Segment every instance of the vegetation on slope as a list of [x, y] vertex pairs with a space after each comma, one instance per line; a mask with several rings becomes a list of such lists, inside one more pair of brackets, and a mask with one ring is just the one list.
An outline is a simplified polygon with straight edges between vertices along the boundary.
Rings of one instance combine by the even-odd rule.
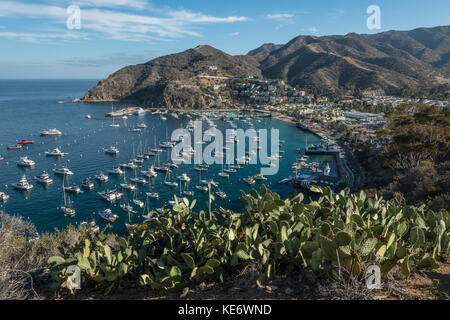
[[193, 212], [195, 201], [191, 203], [186, 199], [176, 200], [177, 204], [171, 209], [167, 207], [162, 215], [155, 214], [154, 219], [139, 226], [127, 237], [118, 237], [108, 242], [106, 235], [86, 233], [73, 245], [60, 244], [60, 254], [49, 259], [49, 273], [54, 281], [53, 289], [60, 292], [67, 287], [67, 266], [75, 264], [81, 268], [83, 289], [96, 288], [109, 293], [116, 289], [140, 286], [148, 286], [157, 291], [182, 290], [184, 296], [194, 284], [203, 281], [226, 282], [250, 265], [257, 265], [261, 271], [257, 283], [260, 287], [274, 276], [300, 270], [311, 270], [325, 274], [334, 279], [356, 279], [361, 282], [365, 276], [365, 265], [379, 264], [384, 277], [397, 265], [404, 275], [408, 276], [412, 269], [437, 268], [436, 261], [445, 257], [450, 247], [450, 216], [445, 210], [434, 212], [424, 205], [417, 207], [407, 205], [401, 195], [389, 201], [378, 198], [367, 198], [363, 192], [358, 196], [349, 194], [348, 189], [334, 195], [329, 189], [325, 189], [319, 199], [308, 204], [302, 203], [303, 194], [283, 200], [264, 186], [259, 194], [254, 189], [248, 194], [242, 193], [242, 202], [247, 206], [241, 214], [228, 211]]

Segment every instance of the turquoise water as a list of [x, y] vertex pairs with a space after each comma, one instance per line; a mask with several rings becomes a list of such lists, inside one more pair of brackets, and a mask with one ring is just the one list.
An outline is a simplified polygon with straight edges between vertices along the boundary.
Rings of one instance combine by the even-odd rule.
[[[99, 225], [103, 226], [105, 222], [96, 214], [100, 210], [109, 208], [120, 217], [112, 226], [113, 231], [122, 233], [130, 217], [119, 208], [120, 200], [113, 204], [105, 203], [96, 192], [118, 187], [122, 180], [111, 175], [108, 183], [100, 185], [93, 177], [101, 170], [105, 173], [112, 168], [133, 158], [133, 150], [137, 153], [140, 147], [154, 147], [154, 136], [158, 144], [166, 140], [166, 134], [186, 125], [190, 119], [182, 116], [178, 120], [167, 114], [167, 121], [162, 121], [157, 115], [131, 116], [127, 119], [116, 119], [121, 128], [110, 128], [111, 120], [104, 115], [111, 110], [111, 104], [70, 103], [74, 98], [83, 96], [85, 92], [96, 84], [97, 80], [0, 80], [0, 157], [4, 157], [4, 161], [0, 162], [0, 190], [10, 195], [10, 200], [0, 205], [0, 209], [7, 213], [21, 215], [30, 219], [41, 232], [95, 218]], [[254, 129], [267, 128], [275, 128], [280, 130], [280, 139], [286, 141], [280, 149], [285, 151], [280, 162], [280, 168], [277, 175], [267, 177], [266, 186], [283, 196], [299, 192], [289, 185], [279, 184], [280, 180], [293, 174], [291, 167], [297, 156], [295, 149], [305, 145], [305, 133], [298, 129], [294, 125], [273, 119], [263, 119], [254, 122]], [[251, 189], [242, 179], [260, 172], [259, 165], [247, 165], [235, 174], [231, 174], [229, 179], [221, 178], [217, 174], [221, 169], [221, 165], [212, 165], [207, 173], [202, 172], [202, 179], [213, 179], [220, 183], [218, 187], [228, 195], [224, 201], [217, 196], [213, 206], [217, 208], [221, 206], [235, 210], [241, 209], [239, 198], [241, 189], [247, 192]], [[72, 218], [63, 216], [59, 208], [63, 204], [62, 178], [53, 174], [52, 169], [66, 164], [74, 174], [69, 180], [70, 184], [80, 185], [83, 178], [90, 177], [96, 187], [91, 191], [85, 191], [78, 196], [70, 195], [77, 215]], [[196, 210], [206, 209], [207, 195], [193, 188], [199, 182], [199, 172], [194, 170], [193, 165], [180, 165], [179, 169], [173, 169], [172, 180], [183, 173], [187, 173], [191, 177], [190, 190], [194, 190], [197, 201]], [[160, 194], [159, 200], [150, 200], [151, 209], [160, 208], [176, 194], [180, 193], [179, 188], [172, 188], [164, 184], [165, 173], [159, 172], [152, 189]], [[13, 189], [11, 184], [19, 181], [23, 173], [35, 187], [27, 194]], [[44, 169], [52, 175], [54, 182], [47, 188], [33, 181], [34, 176], [39, 175]], [[35, 144], [19, 150], [7, 150], [6, 146], [22, 139], [34, 140]], [[21, 156], [27, 156], [37, 163], [32, 169], [21, 169], [15, 164]], [[47, 158], [43, 152], [56, 147], [69, 154], [61, 159]], [[56, 128], [64, 133], [59, 138], [41, 137], [39, 131]], [[120, 153], [116, 158], [105, 154], [103, 149], [115, 144], [120, 149]], [[140, 134], [129, 130], [144, 121], [148, 126]], [[131, 223], [142, 221], [142, 209], [138, 208], [138, 214], [131, 216]], [[138, 197], [144, 201], [148, 186], [139, 186]], [[331, 161], [330, 157], [322, 156], [310, 157], [310, 161]], [[147, 168], [155, 162], [157, 158], [150, 158], [137, 172]], [[224, 121], [215, 120], [218, 130], [229, 128]], [[308, 133], [307, 144], [317, 142], [318, 138]], [[233, 120], [238, 127], [245, 129], [250, 128], [239, 120]], [[166, 162], [168, 158], [167, 152], [163, 152], [160, 157], [161, 163]], [[131, 171], [127, 171], [128, 179], [134, 176]], [[257, 181], [254, 187], [258, 189], [262, 183]], [[115, 104], [116, 109], [127, 105]], [[85, 119], [86, 114], [92, 115], [92, 119]], [[128, 198], [132, 199], [132, 195], [128, 193]], [[63, 101], [62, 105], [56, 101]]]

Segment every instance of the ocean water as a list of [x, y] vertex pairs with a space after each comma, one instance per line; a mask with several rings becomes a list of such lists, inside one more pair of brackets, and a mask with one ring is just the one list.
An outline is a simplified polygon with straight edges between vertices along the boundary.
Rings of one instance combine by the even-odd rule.
[[[10, 195], [10, 200], [0, 206], [0, 210], [10, 214], [21, 215], [31, 220], [40, 232], [48, 231], [95, 218], [100, 227], [106, 223], [97, 215], [99, 210], [109, 208], [120, 217], [111, 227], [112, 232], [123, 233], [125, 229], [125, 223], [136, 223], [142, 221], [143, 209], [137, 208], [139, 213], [129, 216], [119, 208], [121, 201], [109, 205], [99, 197], [98, 192], [108, 189], [118, 188], [123, 179], [109, 175], [109, 183], [99, 184], [93, 177], [100, 171], [106, 172], [119, 164], [127, 162], [143, 148], [154, 148], [155, 138], [157, 144], [166, 140], [174, 129], [185, 127], [190, 119], [181, 116], [179, 120], [167, 114], [167, 121], [162, 121], [159, 116], [148, 113], [144, 116], [131, 115], [126, 119], [116, 119], [121, 128], [110, 128], [112, 120], [104, 115], [111, 110], [111, 104], [70, 103], [75, 98], [80, 97], [97, 83], [97, 80], [0, 80], [0, 157], [5, 158], [0, 164], [0, 190]], [[285, 151], [281, 160], [278, 175], [267, 176], [268, 180], [264, 182], [267, 187], [284, 197], [300, 192], [289, 185], [278, 183], [284, 178], [293, 175], [291, 165], [297, 158], [296, 148], [304, 147], [306, 143], [316, 143], [319, 139], [313, 135], [302, 132], [292, 124], [273, 119], [253, 120], [255, 129], [279, 129], [280, 140], [286, 141], [280, 149]], [[217, 175], [221, 170], [221, 165], [212, 165], [207, 173], [202, 172], [202, 179], [213, 179], [219, 183], [219, 188], [227, 194], [227, 198], [222, 200], [217, 195], [213, 205], [216, 209], [220, 206], [238, 211], [243, 207], [239, 201], [241, 189], [247, 192], [251, 189], [242, 179], [260, 172], [260, 165], [248, 165], [226, 179]], [[70, 195], [77, 215], [71, 218], [62, 215], [60, 208], [63, 203], [62, 178], [53, 174], [52, 169], [65, 164], [75, 174], [68, 179], [69, 184], [80, 185], [83, 179], [89, 177], [95, 184], [93, 191], [85, 191], [78, 196]], [[194, 165], [183, 165], [177, 169], [173, 169], [172, 180], [183, 173], [187, 173], [191, 180], [189, 189], [194, 191], [197, 202], [195, 210], [207, 209], [208, 195], [193, 188], [200, 181], [199, 172], [194, 170]], [[149, 205], [151, 209], [160, 208], [180, 192], [180, 188], [172, 188], [164, 184], [165, 174], [160, 172], [153, 182], [152, 189], [160, 194], [159, 200], [150, 200]], [[27, 193], [14, 190], [11, 184], [19, 181], [23, 174], [35, 187]], [[51, 174], [54, 181], [48, 188], [34, 182], [33, 178], [44, 170]], [[15, 144], [16, 140], [32, 140], [36, 143], [20, 150], [7, 150], [7, 145]], [[37, 163], [33, 168], [25, 169], [18, 167], [16, 163], [23, 156], [27, 156]], [[64, 133], [61, 137], [41, 137], [39, 131], [56, 128]], [[60, 158], [47, 157], [44, 152], [57, 147], [69, 154]], [[309, 161], [330, 162], [332, 169], [332, 174], [336, 174], [336, 168], [329, 156], [311, 156]], [[118, 146], [120, 153], [117, 157], [113, 157], [104, 153], [104, 149], [112, 145]], [[149, 191], [147, 185], [139, 187], [137, 197], [145, 202], [145, 192]], [[130, 131], [143, 121], [149, 126], [140, 133]], [[156, 162], [157, 158], [149, 158], [137, 172], [147, 168]], [[214, 121], [220, 131], [229, 127], [223, 120]], [[160, 162], [164, 164], [170, 157], [166, 150], [160, 156]], [[248, 129], [248, 125], [239, 120], [233, 120], [239, 128]], [[127, 178], [135, 176], [132, 171], [127, 170]], [[257, 181], [253, 188], [259, 189], [262, 183]], [[117, 103], [113, 107], [118, 108], [129, 106]], [[130, 201], [134, 195], [124, 191]], [[91, 115], [93, 119], [85, 119], [87, 114]]]

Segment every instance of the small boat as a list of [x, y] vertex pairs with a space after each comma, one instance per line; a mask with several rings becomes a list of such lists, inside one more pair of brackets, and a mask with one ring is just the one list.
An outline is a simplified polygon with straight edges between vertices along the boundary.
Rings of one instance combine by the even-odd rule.
[[228, 168], [226, 169], [224, 169], [223, 172], [228, 173], [237, 173], [237, 170], [236, 169]]
[[87, 115], [85, 116], [87, 119], [91, 119], [92, 118], [91, 115]]
[[48, 185], [49, 184], [53, 183], [53, 179], [51, 179], [50, 175], [45, 171], [43, 171], [43, 173], [41, 175], [35, 176], [36, 182], [39, 183]]
[[188, 176], [186, 175], [188, 174], [184, 173], [180, 176], [178, 176], [178, 179], [183, 182], [190, 182], [191, 180], [192, 179]]
[[147, 128], [147, 125], [145, 123], [141, 123], [137, 125], [137, 128]]
[[4, 160], [4, 158], [0, 156], [0, 162]]
[[78, 186], [67, 186], [69, 187], [64, 187], [64, 190], [69, 193], [72, 193], [77, 194], [81, 193], [81, 188]]
[[201, 191], [206, 192], [208, 191], [208, 187], [207, 187], [204, 185], [196, 185], [195, 188]]
[[159, 194], [154, 192], [147, 192], [146, 195], [150, 198], [154, 199], [158, 199], [159, 198]]
[[155, 177], [157, 177], [157, 174], [153, 166], [147, 171], [141, 171], [141, 173], [145, 176], [150, 178]]
[[33, 189], [33, 185], [29, 184], [25, 176], [26, 175], [23, 175], [20, 181], [20, 182], [12, 184], [13, 188], [22, 191], [28, 191], [32, 189]]
[[137, 169], [138, 166], [134, 163], [132, 162], [131, 162], [124, 164], [120, 164], [121, 169], [122, 168], [124, 168], [133, 169], [131, 170]]
[[254, 185], [255, 183], [255, 179], [254, 181], [253, 177], [249, 177], [242, 179], [245, 180], [243, 181], [250, 185]]
[[133, 163], [142, 165], [144, 162], [144, 160], [143, 159], [139, 159], [135, 158], [131, 160]]
[[101, 172], [95, 176], [95, 179], [101, 182], [107, 182], [109, 179], [109, 177]]
[[178, 183], [173, 181], [165, 181], [164, 184], [165, 184], [172, 187], [177, 187], [178, 185]]
[[66, 166], [62, 166], [61, 168], [57, 168], [53, 169], [53, 171], [56, 175], [57, 174], [65, 176], [69, 175], [73, 175], [74, 173], [67, 168]]
[[118, 216], [112, 213], [111, 209], [105, 209], [107, 210], [100, 211], [98, 212], [99, 216], [106, 220], [106, 221], [111, 222], [115, 222], [118, 217]]
[[3, 192], [0, 192], [0, 202], [7, 202], [5, 201], [9, 200], [10, 196]]
[[29, 159], [25, 156], [26, 157], [21, 157], [19, 161], [17, 163], [18, 166], [23, 167], [31, 167], [35, 165], [35, 162]]
[[81, 222], [80, 225], [81, 226], [86, 229], [91, 231], [96, 232], [100, 231], [100, 229], [93, 218], [90, 222], [86, 221]]
[[105, 153], [108, 154], [115, 155], [119, 154], [119, 152], [118, 148], [111, 146], [110, 148], [105, 150]]
[[130, 182], [131, 181], [138, 184], [144, 185], [148, 183], [148, 181], [144, 178], [130, 178]]
[[50, 150], [45, 152], [46, 156], [52, 156], [57, 157], [62, 156], [60, 157], [67, 155], [67, 153], [63, 153], [59, 148], [56, 148], [51, 151]]
[[268, 179], [261, 174], [261, 173], [254, 176], [255, 181], [256, 180], [264, 181]]
[[185, 195], [190, 196], [194, 196], [194, 191], [191, 191], [187, 190], [182, 193]]
[[21, 149], [22, 147], [23, 146], [19, 144], [17, 145], [9, 145], [8, 144], [7, 149], [11, 150], [12, 149]]
[[137, 188], [136, 186], [128, 183], [123, 183], [119, 185], [124, 189], [132, 191], [136, 190]]
[[120, 124], [113, 122], [114, 123], [110, 124], [110, 127], [116, 128], [120, 127]]
[[210, 184], [215, 187], [218, 187], [218, 183], [211, 179], [207, 180], [201, 180], [201, 184], [207, 185]]
[[17, 141], [15, 142], [19, 145], [25, 145], [34, 144], [34, 141], [24, 140], [20, 140], [22, 141]]
[[140, 200], [136, 199], [135, 200], [134, 198], [133, 203], [141, 208], [145, 207], [144, 206], [144, 202]]
[[229, 178], [230, 175], [227, 173], [223, 172], [219, 172], [218, 174], [220, 177]]
[[221, 190], [217, 191], [216, 193], [220, 198], [225, 199], [227, 196], [225, 192]]
[[165, 166], [158, 166], [153, 168], [157, 171], [167, 172], [171, 169], [169, 167]]
[[331, 171], [331, 169], [329, 164], [328, 162], [324, 170], [324, 175], [329, 176]]
[[125, 172], [121, 170], [120, 167], [115, 167], [107, 172], [110, 174], [115, 175], [123, 175], [124, 173]]
[[81, 185], [84, 189], [91, 190], [94, 188], [94, 183], [88, 178], [87, 178], [82, 181]]
[[55, 129], [44, 130], [40, 132], [40, 135], [43, 136], [58, 136], [62, 135], [62, 132], [54, 128]]
[[136, 211], [135, 211], [133, 207], [129, 204], [126, 204], [124, 203], [120, 205], [120, 207], [124, 212], [136, 214], [138, 212]]
[[142, 116], [146, 114], [146, 112], [143, 108], [139, 108], [135, 110], [134, 114], [140, 116]]
[[143, 131], [139, 128], [136, 128], [132, 129], [132, 132], [139, 132]]
[[104, 190], [106, 191], [98, 192], [98, 193], [102, 199], [103, 199], [109, 202], [112, 202], [116, 200], [121, 198], [124, 195], [121, 193], [119, 193], [115, 190]]

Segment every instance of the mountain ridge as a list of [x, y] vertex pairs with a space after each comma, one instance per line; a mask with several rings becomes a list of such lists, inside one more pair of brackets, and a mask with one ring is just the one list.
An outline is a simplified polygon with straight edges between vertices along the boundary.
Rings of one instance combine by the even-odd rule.
[[349, 33], [345, 35], [311, 36], [299, 35], [285, 44], [266, 43], [244, 55], [233, 56], [208, 45], [200, 45], [182, 52], [159, 57], [141, 64], [124, 67], [100, 82], [85, 95], [84, 101], [108, 101], [117, 100], [171, 107], [191, 107], [209, 105], [216, 99], [214, 91], [210, 89], [212, 82], [197, 76], [203, 74], [221, 77], [260, 77], [283, 80], [290, 85], [324, 94], [332, 94], [369, 89], [384, 89], [388, 92], [395, 92], [403, 88], [426, 86], [434, 86], [450, 83], [450, 26], [440, 26], [431, 28], [418, 28], [407, 31], [398, 31], [392, 30], [375, 34], [363, 34]]

